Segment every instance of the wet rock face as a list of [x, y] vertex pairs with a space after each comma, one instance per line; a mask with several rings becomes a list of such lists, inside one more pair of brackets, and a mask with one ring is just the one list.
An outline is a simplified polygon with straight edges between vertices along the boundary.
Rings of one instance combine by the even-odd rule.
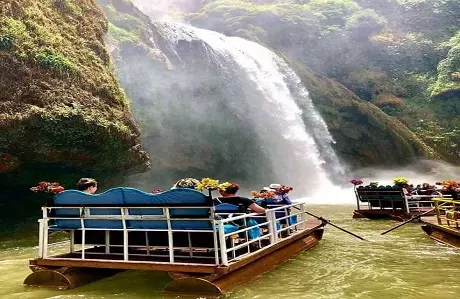
[[[33, 168], [49, 165], [54, 172], [45, 173], [52, 179], [58, 180], [63, 169], [79, 175], [83, 173], [93, 174], [122, 173], [143, 171], [149, 167], [149, 156], [140, 149], [140, 131], [130, 112], [127, 99], [112, 72], [103, 39], [107, 31], [107, 23], [104, 15], [94, 1], [86, 0], [79, 1], [71, 0], [42, 1], [34, 0], [5, 0], [0, 9], [0, 99], [0, 178], [13, 182], [19, 173], [34, 173]], [[24, 178], [24, 185], [29, 185], [43, 179], [44, 173]]]

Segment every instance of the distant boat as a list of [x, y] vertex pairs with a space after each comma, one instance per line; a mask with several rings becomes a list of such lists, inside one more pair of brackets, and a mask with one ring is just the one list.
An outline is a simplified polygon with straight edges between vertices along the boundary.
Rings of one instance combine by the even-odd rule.
[[423, 218], [424, 225], [422, 227], [423, 231], [431, 238], [437, 241], [459, 249], [460, 249], [460, 201], [450, 199], [438, 198], [434, 199], [436, 216]]
[[[219, 295], [270, 270], [300, 253], [315, 246], [322, 239], [324, 222], [307, 218], [304, 203], [286, 205], [269, 206], [265, 214], [249, 214], [242, 212], [240, 207], [227, 204], [215, 205], [211, 196], [192, 189], [179, 188], [152, 195], [136, 189], [123, 187], [109, 190], [99, 195], [91, 195], [75, 190], [65, 191], [55, 196], [52, 205], [43, 208], [43, 217], [39, 221], [39, 244], [38, 257], [29, 261], [32, 272], [23, 283], [27, 285], [52, 286], [69, 289], [109, 276], [124, 270], [147, 270], [168, 272], [173, 280], [164, 287], [164, 292], [206, 295]], [[48, 234], [57, 231], [67, 231], [70, 237], [69, 252], [62, 254], [49, 256]]]
[[356, 189], [356, 185], [354, 191], [355, 192], [357, 207], [353, 214], [353, 218], [384, 219], [390, 219], [400, 221], [408, 220], [412, 217], [433, 209], [434, 205], [433, 199], [438, 195], [424, 194], [405, 196], [400, 187], [384, 186], [361, 186]]

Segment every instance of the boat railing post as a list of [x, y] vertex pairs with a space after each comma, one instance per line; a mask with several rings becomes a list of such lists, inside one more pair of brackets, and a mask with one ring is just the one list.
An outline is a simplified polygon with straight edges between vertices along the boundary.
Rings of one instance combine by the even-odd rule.
[[227, 249], [225, 237], [224, 227], [224, 223], [223, 220], [218, 220], [218, 229], [221, 257], [222, 265], [227, 266], [228, 266]]
[[301, 203], [301, 222], [303, 227], [306, 228], [305, 221], [306, 223], [305, 215], [306, 217], [305, 208], [305, 204], [303, 203]]
[[266, 217], [268, 224], [268, 229], [270, 236], [269, 238], [270, 242], [271, 245], [275, 243], [275, 239], [276, 229], [274, 229], [273, 224], [273, 218], [271, 217], [272, 213], [272, 211], [268, 210], [266, 210]]
[[46, 207], [42, 210], [43, 214], [43, 253], [42, 251], [43, 258], [47, 258], [48, 254], [49, 233], [48, 235], [49, 226], [48, 209], [47, 207]]
[[213, 231], [213, 237], [214, 251], [215, 265], [219, 265], [219, 244], [217, 234], [217, 230], [215, 210], [215, 206], [212, 206], [210, 209], [210, 214]]
[[173, 238], [172, 227], [170, 217], [170, 212], [168, 207], [164, 208], [164, 214], [166, 217], [167, 223], [168, 237], [168, 241], [169, 259], [170, 263], [174, 263], [174, 257]]
[[436, 200], [434, 201], [436, 214], [437, 220], [439, 225], [442, 225], [442, 221], [439, 209], [439, 204], [438, 200]]
[[129, 258], [129, 250], [128, 252], [129, 246], [129, 241], [128, 236], [129, 238], [126, 222], [127, 208], [121, 208], [122, 225], [123, 231], [123, 256], [125, 261], [127, 261]]
[[147, 251], [147, 255], [149, 256], [150, 254], [150, 245], [148, 231], [145, 231], [145, 239]]
[[79, 208], [80, 212], [80, 219], [82, 234], [82, 242], [81, 247], [82, 245], [81, 252], [81, 258], [84, 259], [85, 259], [85, 250], [86, 236], [86, 232], [84, 222], [83, 216], [84, 218], [84, 212], [85, 214], [89, 214], [90, 213], [86, 213], [87, 209], [85, 208], [84, 207], [85, 213], [83, 210], [83, 208]]
[[110, 254], [110, 232], [111, 231], [107, 230], [105, 232], [105, 254]]
[[38, 256], [39, 258], [43, 258], [44, 257], [43, 254], [44, 236], [44, 219], [40, 219], [38, 220], [39, 226], [39, 241]]
[[409, 213], [410, 213], [409, 202], [409, 198], [405, 195], [403, 195], [404, 200], [405, 202], [406, 212]]
[[73, 253], [75, 252], [75, 230], [72, 229], [70, 232], [70, 252]]
[[278, 241], [278, 232], [277, 227], [276, 212], [272, 210], [269, 211], [270, 216], [270, 220], [273, 233], [273, 244], [277, 243]]
[[357, 203], [357, 209], [359, 212], [360, 208], [360, 204], [358, 192], [356, 188], [356, 185], [354, 185], [354, 191]]

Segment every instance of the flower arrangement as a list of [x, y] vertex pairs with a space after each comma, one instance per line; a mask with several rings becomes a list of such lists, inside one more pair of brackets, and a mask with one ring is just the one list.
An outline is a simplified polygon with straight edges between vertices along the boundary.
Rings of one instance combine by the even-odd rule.
[[225, 182], [220, 184], [217, 187], [218, 190], [221, 191], [225, 191], [227, 188], [232, 186], [234, 184], [229, 182]]
[[56, 182], [47, 182], [43, 181], [38, 184], [38, 186], [32, 187], [31, 186], [30, 191], [37, 192], [41, 191], [41, 192], [58, 194], [59, 193], [65, 190], [64, 187], [60, 186], [60, 184]]
[[219, 184], [219, 180], [215, 180], [210, 178], [202, 178], [202, 179], [195, 188], [196, 189], [202, 191], [205, 189], [210, 190], [215, 190], [218, 188]]
[[200, 182], [200, 181], [194, 178], [184, 178], [179, 180], [174, 184], [173, 188], [188, 188], [195, 189], [196, 187]]
[[251, 194], [254, 198], [262, 199], [275, 198], [276, 196], [275, 192], [271, 191], [267, 191], [263, 192], [252, 191]]
[[401, 185], [408, 184], [409, 180], [409, 179], [402, 177], [396, 177], [398, 178], [394, 178], [393, 181], [395, 185]]
[[282, 185], [280, 188], [275, 191], [275, 194], [281, 195], [286, 194], [293, 190], [293, 188], [289, 186]]
[[360, 179], [352, 179], [354, 180], [350, 180], [349, 182], [356, 186], [358, 185], [362, 185], [363, 183], [364, 182]]
[[459, 187], [459, 183], [454, 180], [445, 180], [440, 183], [447, 189], [450, 189], [451, 190], [455, 189]]

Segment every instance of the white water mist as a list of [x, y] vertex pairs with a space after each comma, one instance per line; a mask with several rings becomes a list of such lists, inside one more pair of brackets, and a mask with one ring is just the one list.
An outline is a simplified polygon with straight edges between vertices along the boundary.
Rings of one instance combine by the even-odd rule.
[[[319, 192], [332, 186], [324, 168], [325, 157], [329, 163], [328, 168], [342, 173], [342, 169], [332, 148], [333, 140], [324, 121], [314, 107], [306, 89], [299, 78], [286, 62], [270, 50], [256, 43], [236, 37], [228, 37], [215, 32], [177, 23], [158, 23], [159, 32], [168, 43], [169, 48], [174, 50], [180, 41], [192, 42], [199, 41], [205, 49], [207, 59], [218, 65], [220, 75], [226, 80], [231, 80], [232, 76], [249, 78], [239, 86], [244, 96], [239, 98], [234, 98], [227, 104], [238, 116], [249, 120], [257, 135], [258, 142], [270, 160], [264, 162], [271, 164], [277, 182], [292, 185], [303, 194], [310, 194]], [[297, 103], [301, 103], [306, 109], [302, 112]], [[180, 60], [181, 53], [173, 51]], [[237, 160], [234, 167], [239, 167]]]

